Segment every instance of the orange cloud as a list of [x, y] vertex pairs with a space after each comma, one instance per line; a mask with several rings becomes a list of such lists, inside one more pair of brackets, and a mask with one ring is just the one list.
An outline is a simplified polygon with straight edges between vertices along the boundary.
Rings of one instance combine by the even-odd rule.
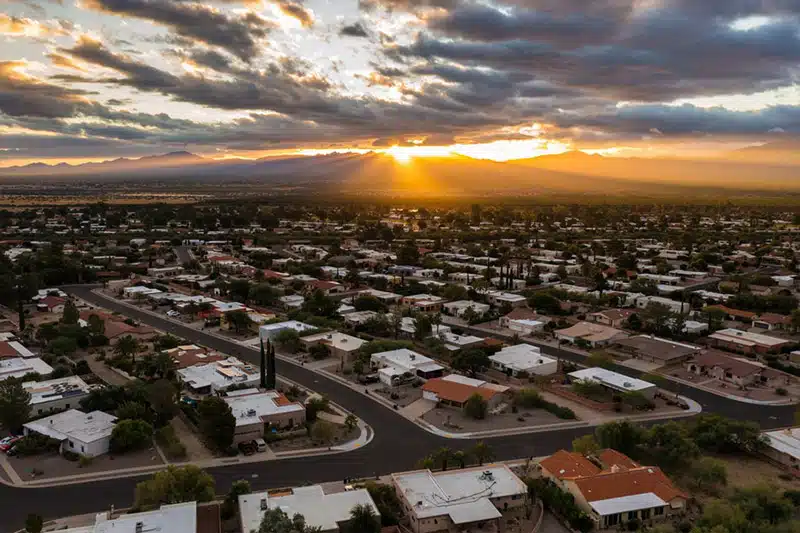
[[66, 35], [64, 29], [54, 27], [44, 23], [27, 18], [10, 16], [0, 12], [0, 35], [22, 36], [33, 37], [47, 37], [59, 35]]

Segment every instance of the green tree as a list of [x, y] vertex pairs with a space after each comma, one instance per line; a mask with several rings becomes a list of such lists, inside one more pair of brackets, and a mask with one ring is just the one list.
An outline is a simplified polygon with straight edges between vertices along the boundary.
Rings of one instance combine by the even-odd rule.
[[367, 481], [366, 488], [374, 502], [379, 512], [383, 526], [390, 526], [398, 524], [403, 512], [401, 503], [394, 488], [390, 485], [378, 483], [374, 481]]
[[17, 432], [29, 418], [31, 410], [30, 402], [31, 396], [29, 392], [23, 388], [20, 380], [11, 378], [0, 381], [0, 427], [11, 432]]
[[636, 457], [644, 437], [644, 433], [642, 428], [628, 421], [616, 421], [607, 423], [597, 427], [595, 431], [595, 437], [598, 444], [601, 448], [612, 448], [631, 457]]
[[110, 446], [111, 450], [116, 453], [124, 453], [145, 448], [151, 443], [153, 434], [153, 427], [148, 423], [142, 420], [134, 419], [120, 420], [114, 427], [111, 435]]
[[295, 353], [300, 350], [301, 345], [299, 333], [296, 330], [289, 328], [282, 330], [276, 334], [273, 341], [283, 349], [291, 353]]
[[673, 318], [673, 314], [671, 310], [667, 305], [656, 302], [650, 302], [642, 312], [641, 317], [644, 322], [649, 325], [652, 330], [656, 332], [660, 332], [666, 329], [668, 321]]
[[69, 356], [75, 353], [78, 347], [76, 339], [71, 337], [63, 336], [59, 336], [50, 342], [49, 349], [52, 353], [58, 356]]
[[345, 420], [344, 424], [348, 432], [353, 431], [358, 425], [358, 419], [351, 412], [350, 415], [349, 413], [345, 419]]
[[548, 314], [552, 314], [556, 315], [561, 313], [560, 300], [548, 292], [542, 291], [533, 294], [528, 300], [528, 305], [538, 313]]
[[229, 491], [222, 505], [221, 512], [221, 516], [223, 520], [228, 520], [236, 515], [236, 511], [238, 510], [238, 502], [239, 496], [249, 494], [253, 491], [248, 480], [238, 480], [233, 482]]
[[311, 438], [315, 441], [323, 444], [324, 445], [330, 445], [333, 441], [336, 434], [336, 430], [332, 423], [318, 418], [311, 426]]
[[586, 366], [593, 367], [610, 368], [614, 363], [613, 357], [608, 353], [602, 350], [598, 350], [591, 353], [586, 359]]
[[40, 515], [36, 514], [30, 514], [26, 517], [25, 524], [25, 533], [41, 533], [43, 528], [43, 519]]
[[450, 462], [453, 458], [453, 453], [451, 449], [447, 447], [441, 447], [432, 454], [432, 458], [436, 464], [440, 465], [442, 471], [446, 471], [448, 467]]
[[324, 317], [332, 317], [336, 316], [339, 305], [337, 301], [327, 296], [320, 290], [315, 290], [310, 297], [305, 300], [303, 304], [302, 310], [315, 316]]
[[234, 330], [238, 334], [248, 330], [253, 323], [247, 311], [240, 309], [228, 312], [225, 316], [227, 322]]
[[307, 526], [304, 518], [301, 514], [296, 514], [291, 518], [281, 509], [276, 507], [265, 511], [257, 533], [319, 533], [321, 529]]
[[193, 501], [200, 502], [208, 502], [213, 500], [215, 496], [215, 490], [214, 481], [211, 475], [194, 465], [189, 465], [182, 467], [170, 466], [165, 470], [159, 471], [151, 479], [138, 483], [135, 490], [135, 507], [141, 509], [152, 509], [164, 504], [173, 504]]
[[485, 419], [488, 411], [488, 402], [484, 397], [477, 393], [475, 393], [466, 400], [464, 407], [465, 414], [470, 417], [477, 420]]
[[351, 509], [350, 514], [350, 519], [346, 529], [347, 533], [379, 533], [381, 528], [381, 522], [370, 505], [362, 504], [358, 504]]
[[122, 358], [132, 358], [135, 363], [135, 354], [139, 351], [140, 347], [139, 341], [131, 335], [127, 335], [120, 338], [116, 343], [114, 349], [115, 353]]
[[328, 409], [329, 405], [329, 400], [322, 396], [316, 396], [309, 399], [306, 403], [306, 421], [313, 422], [317, 420], [318, 413], [322, 412]]
[[382, 301], [375, 297], [370, 295], [361, 295], [354, 300], [353, 305], [357, 311], [365, 311], [386, 312], [386, 305]]
[[236, 279], [231, 281], [228, 287], [229, 295], [236, 301], [243, 303], [247, 303], [250, 291], [250, 284], [247, 280], [241, 279]]
[[490, 446], [483, 441], [480, 441], [471, 448], [469, 452], [472, 457], [474, 457], [478, 464], [482, 466], [485, 462], [490, 461], [494, 459], [494, 453]]
[[596, 453], [600, 448], [594, 436], [592, 435], [585, 435], [572, 441], [572, 448], [574, 452], [584, 455], [591, 455]]
[[463, 372], [467, 372], [469, 375], [474, 376], [478, 373], [489, 367], [491, 362], [486, 352], [479, 348], [468, 348], [457, 353], [452, 359], [451, 365], [455, 369]]
[[424, 340], [432, 334], [433, 328], [431, 318], [428, 314], [420, 313], [414, 318], [414, 338], [418, 340]]
[[78, 324], [80, 317], [79, 312], [74, 302], [71, 298], [68, 298], [65, 303], [63, 312], [61, 322], [65, 324]]
[[716, 493], [719, 489], [727, 484], [727, 468], [724, 462], [711, 457], [703, 457], [692, 464], [689, 472], [694, 488], [707, 493]]
[[105, 321], [96, 314], [93, 313], [88, 316], [87, 322], [89, 331], [94, 335], [103, 335], [105, 332]]
[[133, 401], [126, 401], [117, 408], [114, 414], [119, 421], [128, 420], [142, 420], [148, 422], [152, 422], [153, 415], [152, 412], [148, 406], [142, 403]]
[[684, 467], [700, 455], [700, 450], [691, 438], [685, 425], [672, 421], [655, 425], [645, 432], [643, 442], [645, 450], [658, 465], [670, 470], [674, 470]]
[[179, 408], [177, 403], [178, 395], [178, 390], [173, 383], [166, 379], [161, 379], [147, 386], [146, 394], [146, 398], [155, 417], [154, 422], [156, 426], [161, 427], [169, 423], [169, 421], [177, 415]]
[[328, 358], [331, 354], [331, 350], [326, 344], [318, 343], [313, 345], [309, 349], [309, 355], [315, 360], [319, 361]]
[[221, 451], [227, 449], [232, 445], [235, 431], [235, 418], [229, 406], [222, 398], [215, 396], [211, 396], [203, 399], [198, 405], [199, 427], [201, 433], [210, 445]]

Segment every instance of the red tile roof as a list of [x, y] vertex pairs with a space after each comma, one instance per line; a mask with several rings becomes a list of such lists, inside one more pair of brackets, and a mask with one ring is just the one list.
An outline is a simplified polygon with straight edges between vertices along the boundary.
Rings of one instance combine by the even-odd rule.
[[640, 494], [653, 493], [664, 501], [669, 502], [677, 498], [687, 498], [687, 495], [675, 487], [667, 476], [657, 467], [650, 467], [646, 466], [628, 470], [609, 471], [594, 475], [575, 479], [574, 483], [583, 495], [587, 502], [591, 502]]
[[559, 479], [572, 479], [587, 476], [592, 476], [600, 473], [601, 469], [581, 454], [560, 450], [547, 458], [543, 459], [540, 463], [541, 468], [547, 470], [550, 474]]
[[476, 393], [488, 400], [498, 394], [498, 391], [482, 387], [477, 387], [453, 381], [445, 380], [441, 378], [434, 378], [427, 381], [422, 387], [423, 391], [431, 392], [435, 394], [442, 400], [450, 401], [458, 403], [463, 403], [470, 397]]

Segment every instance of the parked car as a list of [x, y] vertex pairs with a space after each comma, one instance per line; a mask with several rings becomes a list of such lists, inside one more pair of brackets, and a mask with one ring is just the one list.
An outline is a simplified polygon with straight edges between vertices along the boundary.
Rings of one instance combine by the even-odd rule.
[[266, 451], [267, 447], [266, 443], [264, 439], [259, 438], [259, 439], [254, 439], [253, 444], [255, 447], [257, 452], [261, 453]]
[[380, 379], [377, 373], [362, 375], [358, 377], [358, 382], [362, 384], [368, 384], [379, 383]]
[[180, 316], [180, 313], [178, 311], [172, 310], [168, 310], [166, 314], [170, 317], [176, 317]]
[[10, 436], [4, 438], [0, 440], [0, 451], [7, 453], [18, 441], [22, 439], [22, 436]]
[[247, 441], [245, 442], [241, 442], [238, 446], [239, 450], [242, 454], [246, 456], [253, 455], [257, 450], [256, 446], [254, 445], [254, 441]]

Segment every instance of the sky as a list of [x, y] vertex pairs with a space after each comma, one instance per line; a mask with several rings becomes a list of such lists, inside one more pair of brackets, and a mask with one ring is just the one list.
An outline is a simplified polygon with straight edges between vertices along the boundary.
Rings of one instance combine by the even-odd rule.
[[216, 158], [353, 150], [385, 150], [399, 158], [456, 153], [501, 161], [577, 149], [612, 155], [698, 155], [800, 135], [800, 0], [0, 0], [0, 166], [38, 161], [71, 162], [152, 155], [181, 150]]

